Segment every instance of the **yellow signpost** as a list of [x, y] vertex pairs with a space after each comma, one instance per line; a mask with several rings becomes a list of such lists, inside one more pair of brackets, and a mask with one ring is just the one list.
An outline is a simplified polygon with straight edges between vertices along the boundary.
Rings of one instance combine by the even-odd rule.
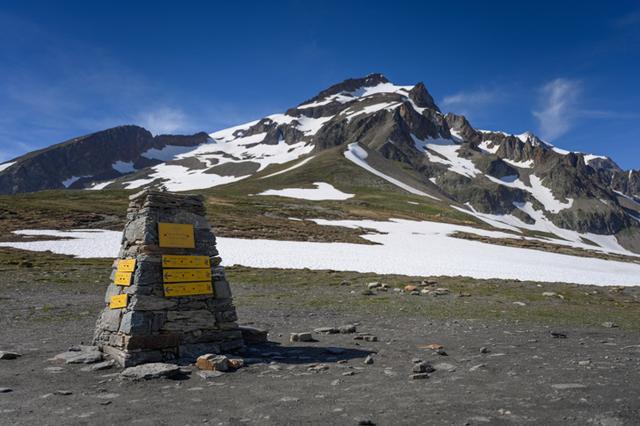
[[162, 264], [163, 268], [210, 268], [210, 258], [206, 256], [189, 256], [167, 255], [162, 255]]
[[124, 308], [127, 306], [128, 300], [128, 295], [126, 294], [119, 294], [121, 295], [116, 295], [111, 297], [109, 305], [110, 309], [117, 309]]
[[159, 241], [160, 247], [177, 248], [195, 248], [194, 227], [190, 224], [158, 223]]
[[117, 272], [133, 272], [135, 268], [136, 263], [136, 259], [121, 259], [118, 261]]
[[211, 280], [211, 269], [164, 269], [163, 274], [163, 283], [197, 282]]
[[124, 286], [130, 286], [131, 282], [132, 273], [130, 272], [116, 272], [114, 279], [114, 283], [117, 285]]
[[213, 295], [213, 290], [211, 281], [207, 281], [205, 282], [196, 282], [180, 284], [164, 284], [164, 293], [165, 297], [189, 296], [194, 295]]

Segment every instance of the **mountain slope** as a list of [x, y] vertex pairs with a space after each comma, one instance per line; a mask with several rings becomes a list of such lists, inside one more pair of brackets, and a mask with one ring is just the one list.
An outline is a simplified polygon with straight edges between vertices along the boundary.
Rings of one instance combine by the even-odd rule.
[[[398, 190], [422, 196], [429, 202], [449, 206], [497, 228], [554, 235], [566, 240], [599, 246], [619, 243], [631, 250], [640, 251], [640, 172], [623, 171], [609, 158], [561, 150], [528, 133], [517, 135], [475, 129], [463, 116], [442, 113], [422, 82], [412, 86], [397, 86], [378, 73], [359, 79], [350, 79], [329, 88], [283, 114], [275, 114], [253, 122], [205, 135], [199, 134], [188, 137], [166, 136], [153, 137], [142, 129], [129, 126], [101, 132], [26, 155], [9, 166], [0, 165], [0, 192], [11, 193], [49, 188], [135, 189], [151, 185], [176, 191], [204, 189], [249, 179], [267, 178], [275, 173], [290, 174], [312, 166], [321, 153], [330, 150], [366, 172], [375, 181], [384, 180]], [[326, 167], [325, 176], [331, 176], [331, 167]]]

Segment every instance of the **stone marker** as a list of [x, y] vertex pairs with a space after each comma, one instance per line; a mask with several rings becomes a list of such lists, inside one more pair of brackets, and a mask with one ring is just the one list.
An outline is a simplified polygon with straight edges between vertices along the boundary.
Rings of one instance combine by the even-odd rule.
[[106, 290], [105, 307], [96, 324], [94, 344], [124, 367], [147, 363], [168, 362], [180, 359], [193, 361], [202, 354], [226, 352], [244, 348], [243, 334], [236, 324], [237, 316], [230, 289], [216, 247], [215, 238], [207, 221], [202, 196], [182, 195], [152, 190], [145, 190], [131, 196], [118, 260], [113, 264], [112, 281]]

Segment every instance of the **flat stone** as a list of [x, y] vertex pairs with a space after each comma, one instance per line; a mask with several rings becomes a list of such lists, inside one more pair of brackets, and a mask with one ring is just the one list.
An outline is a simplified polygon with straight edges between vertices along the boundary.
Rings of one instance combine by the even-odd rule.
[[410, 375], [410, 379], [415, 380], [424, 379], [428, 379], [429, 377], [430, 376], [426, 373], [418, 373]]
[[339, 333], [344, 334], [349, 334], [354, 333], [358, 330], [357, 329], [356, 325], [350, 324], [346, 324], [348, 325], [345, 325], [338, 327]]
[[374, 359], [371, 355], [367, 355], [367, 356], [364, 361], [364, 364], [370, 365], [374, 363]]
[[204, 380], [211, 380], [219, 377], [224, 375], [225, 373], [220, 371], [204, 370], [200, 370], [195, 373]]
[[161, 378], [171, 378], [180, 374], [180, 367], [174, 364], [160, 363], [149, 363], [127, 368], [120, 373], [120, 376], [127, 379], [138, 380], [145, 380]]
[[54, 391], [54, 393], [55, 395], [68, 396], [73, 394], [73, 392], [69, 390], [58, 390]]
[[22, 355], [18, 353], [10, 351], [0, 351], [0, 360], [11, 360], [16, 359]]
[[316, 340], [314, 340], [311, 332], [303, 332], [299, 333], [291, 333], [290, 337], [290, 341], [293, 342], [312, 342]]
[[602, 326], [606, 328], [617, 328], [618, 326], [617, 324], [611, 321], [607, 321], [602, 323]]
[[479, 364], [474, 366], [473, 366], [468, 370], [471, 372], [477, 371], [481, 369], [483, 369], [487, 366], [484, 364]]
[[324, 334], [335, 334], [340, 333], [340, 330], [338, 328], [334, 327], [320, 327], [320, 328], [313, 329], [315, 333]]
[[0, 387], [0, 393], [9, 393], [13, 391], [13, 389], [6, 387]]
[[438, 363], [433, 366], [435, 370], [440, 371], [455, 372], [456, 370], [456, 366], [452, 364], [448, 363]]
[[375, 289], [382, 286], [380, 282], [372, 282], [367, 284], [367, 288], [370, 290]]
[[116, 364], [114, 360], [109, 360], [107, 361], [99, 362], [95, 364], [85, 367], [81, 368], [81, 371], [89, 372], [96, 371], [100, 371], [112, 368], [115, 364]]
[[57, 361], [63, 361], [67, 364], [90, 364], [98, 362], [103, 360], [103, 354], [97, 349], [85, 350], [72, 350], [58, 354], [53, 359]]
[[551, 387], [557, 390], [564, 390], [579, 389], [583, 389], [587, 387], [587, 386], [582, 384], [576, 383], [566, 383], [564, 384], [552, 384]]

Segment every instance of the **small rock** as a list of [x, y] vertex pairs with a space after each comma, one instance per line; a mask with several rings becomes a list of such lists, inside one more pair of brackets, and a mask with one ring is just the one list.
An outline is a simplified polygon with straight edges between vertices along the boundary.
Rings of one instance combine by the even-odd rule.
[[161, 378], [172, 378], [178, 376], [180, 373], [180, 367], [174, 364], [160, 363], [149, 363], [127, 368], [120, 373], [120, 376], [127, 379], [138, 380], [145, 380]]
[[412, 292], [411, 290], [410, 295], [419, 296], [420, 296], [421, 292], [420, 294], [420, 291], [416, 290], [413, 291]]
[[244, 367], [245, 365], [245, 360], [241, 358], [230, 358], [228, 361], [229, 367], [234, 370], [236, 370]]
[[371, 282], [367, 284], [367, 289], [371, 290], [376, 289], [382, 286], [380, 282]]
[[354, 371], [349, 371], [342, 373], [342, 376], [352, 376], [356, 374]]
[[430, 376], [426, 373], [415, 373], [417, 374], [412, 374], [410, 375], [410, 379], [415, 380], [424, 379], [428, 379], [429, 377]]
[[430, 292], [430, 290], [428, 289], [421, 289], [420, 292], [421, 294], [428, 295]]
[[364, 361], [364, 365], [365, 364], [369, 365], [374, 363], [374, 359], [371, 355], [367, 355], [367, 356]]
[[417, 286], [413, 285], [407, 285], [404, 287], [404, 291], [410, 293], [416, 291], [418, 289]]
[[477, 371], [478, 370], [483, 369], [487, 366], [484, 364], [479, 364], [474, 366], [473, 366], [468, 370], [471, 372]]
[[199, 369], [203, 370], [218, 371], [225, 372], [231, 369], [231, 366], [229, 360], [226, 356], [222, 355], [212, 354], [206, 354], [197, 358], [196, 365]]
[[11, 360], [16, 359], [22, 355], [18, 353], [10, 351], [0, 351], [0, 360]]
[[13, 389], [6, 387], [0, 387], [0, 393], [9, 393], [13, 391]]
[[299, 398], [287, 396], [280, 398], [280, 402], [298, 402], [299, 400]]
[[520, 306], [526, 306], [526, 303], [518, 301], [516, 301], [512, 303], [515, 305]]
[[308, 371], [317, 372], [325, 371], [329, 369], [330, 367], [326, 364], [316, 364], [309, 366], [307, 369]]
[[440, 371], [455, 372], [457, 367], [452, 364], [448, 363], [438, 363], [433, 366], [433, 367], [436, 371]]
[[444, 346], [440, 344], [434, 343], [430, 344], [424, 345], [419, 346], [420, 349], [424, 349], [439, 350], [444, 349]]
[[578, 365], [583, 366], [587, 366], [591, 364], [591, 361], [589, 360], [583, 360], [578, 362]]
[[344, 280], [340, 282], [340, 286], [350, 286], [352, 284], [351, 281], [347, 280]]
[[338, 328], [334, 327], [321, 327], [319, 328], [314, 329], [315, 334], [316, 333], [323, 334], [336, 334], [340, 332]]
[[372, 420], [364, 418], [365, 419], [356, 419], [358, 422], [358, 426], [375, 426], [375, 424]]
[[209, 380], [217, 378], [226, 374], [220, 371], [204, 370], [200, 370], [195, 373], [204, 380]]
[[68, 390], [57, 390], [53, 393], [56, 395], [60, 395], [65, 396], [72, 395], [73, 393], [72, 391]]
[[554, 338], [564, 339], [567, 338], [567, 335], [563, 333], [554, 331], [550, 331], [550, 335]]
[[107, 360], [109, 361], [105, 361], [101, 362], [81, 368], [81, 371], [90, 372], [95, 371], [99, 371], [108, 369], [112, 368], [115, 364], [115, 360]]
[[361, 295], [368, 296], [375, 295], [375, 292], [372, 291], [367, 289], [367, 290], [362, 291], [361, 294]]
[[413, 369], [413, 373], [430, 373], [435, 371], [435, 369], [429, 363], [425, 362], [422, 362], [414, 364]]
[[443, 349], [439, 349], [435, 351], [435, 353], [441, 356], [448, 356], [447, 352]]
[[619, 326], [616, 323], [609, 321], [601, 323], [603, 324], [601, 325], [606, 328], [616, 328]]
[[291, 333], [290, 336], [290, 341], [293, 342], [313, 342], [315, 341], [311, 332], [303, 332], [299, 333]]
[[356, 325], [350, 324], [346, 325], [344, 325], [339, 327], [338, 329], [340, 334], [351, 334], [356, 332], [358, 330], [357, 329]]
[[542, 296], [547, 297], [553, 297], [557, 296], [557, 293], [555, 292], [544, 292], [543, 291]]
[[480, 351], [481, 354], [486, 354], [490, 352], [490, 350], [486, 347], [481, 347], [479, 351]]
[[462, 292], [458, 294], [458, 297], [471, 297], [471, 294], [466, 292]]
[[552, 384], [551, 387], [558, 390], [559, 390], [582, 389], [587, 387], [586, 385], [575, 383], [569, 383], [565, 384]]
[[431, 292], [431, 295], [435, 296], [439, 296], [446, 295], [450, 294], [450, 290], [446, 288], [437, 288]]

